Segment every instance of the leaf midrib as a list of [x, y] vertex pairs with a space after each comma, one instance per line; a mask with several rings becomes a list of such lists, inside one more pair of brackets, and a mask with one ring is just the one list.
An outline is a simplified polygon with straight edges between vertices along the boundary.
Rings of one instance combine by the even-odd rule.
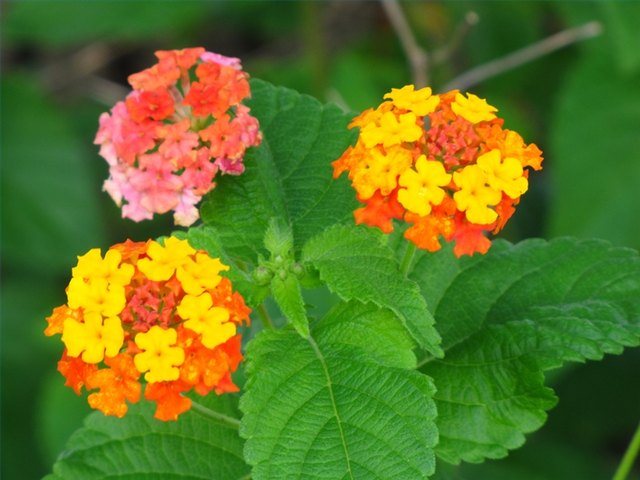
[[348, 449], [344, 432], [342, 425], [342, 421], [339, 414], [333, 390], [333, 384], [324, 356], [313, 338], [310, 335], [307, 339], [320, 363], [327, 381], [327, 386], [334, 414], [337, 424], [340, 438], [345, 455], [345, 458], [347, 466], [348, 478], [353, 480], [354, 478], [351, 467], [350, 455]]

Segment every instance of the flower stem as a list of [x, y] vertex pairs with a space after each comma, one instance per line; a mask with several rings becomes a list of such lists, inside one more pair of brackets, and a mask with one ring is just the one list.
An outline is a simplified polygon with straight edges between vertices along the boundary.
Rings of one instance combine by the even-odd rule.
[[257, 309], [257, 312], [260, 319], [264, 328], [266, 329], [273, 330], [274, 326], [270, 316], [264, 304], [260, 304]]
[[400, 268], [401, 273], [405, 276], [407, 275], [416, 251], [416, 245], [412, 242], [407, 242], [407, 246]]
[[640, 424], [639, 424], [623, 457], [619, 466], [614, 475], [613, 480], [625, 480], [627, 477], [633, 466], [634, 462], [640, 451]]
[[217, 412], [206, 407], [199, 403], [192, 401], [192, 410], [209, 419], [225, 425], [233, 429], [238, 430], [240, 426], [240, 422], [239, 420], [221, 413]]

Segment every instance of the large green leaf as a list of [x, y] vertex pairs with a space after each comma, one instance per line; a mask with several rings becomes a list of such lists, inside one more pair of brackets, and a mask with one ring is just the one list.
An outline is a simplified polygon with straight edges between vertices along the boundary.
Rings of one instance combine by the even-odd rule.
[[420, 346], [437, 355], [443, 353], [439, 347], [440, 337], [434, 327], [434, 320], [416, 284], [402, 275], [399, 270], [393, 251], [384, 244], [384, 237], [376, 230], [360, 227], [338, 225], [325, 231], [308, 242], [303, 251], [303, 261], [311, 264], [319, 270], [321, 279], [325, 281], [329, 288], [344, 299], [355, 299], [365, 302], [372, 302], [381, 307], [389, 308], [397, 315]]
[[203, 221], [217, 230], [221, 241], [232, 255], [254, 262], [258, 253], [265, 253], [262, 240], [272, 217], [292, 226], [296, 251], [310, 238], [332, 224], [347, 219], [353, 210], [355, 201], [353, 192], [345, 178], [333, 180], [331, 162], [339, 157], [354, 139], [354, 133], [346, 128], [350, 118], [333, 105], [322, 105], [311, 97], [257, 80], [251, 80], [252, 98], [249, 104], [253, 115], [258, 118], [263, 136], [261, 145], [248, 151], [245, 159], [246, 171], [238, 177], [225, 176], [203, 203], [201, 213]]
[[414, 370], [415, 358], [411, 352], [412, 344], [390, 311], [355, 302], [339, 305], [318, 324], [307, 341], [290, 328], [263, 332], [250, 343], [247, 353], [248, 382], [240, 404], [244, 414], [240, 433], [246, 438], [245, 457], [253, 466], [252, 479], [306, 478], [325, 479], [424, 479], [435, 471], [433, 449], [437, 440], [437, 432], [434, 424], [435, 410], [432, 400], [434, 389], [430, 378]]
[[554, 405], [556, 400], [552, 390], [544, 386], [544, 371], [561, 365], [565, 362], [600, 358], [606, 353], [620, 353], [624, 347], [640, 344], [640, 259], [636, 251], [613, 247], [604, 241], [582, 241], [565, 238], [552, 241], [531, 240], [514, 246], [497, 240], [487, 255], [456, 259], [447, 251], [422, 256], [411, 275], [420, 285], [434, 312], [446, 357], [442, 360], [426, 358], [419, 363], [422, 371], [433, 377], [438, 389], [435, 397], [439, 414], [438, 424], [441, 437], [436, 453], [451, 464], [461, 461], [479, 462], [486, 458], [500, 458], [524, 442], [524, 434], [539, 428], [546, 420], [546, 411]]
[[[110, 478], [127, 479], [189, 479], [198, 480], [214, 478], [235, 479], [246, 478], [249, 469], [242, 457], [243, 442], [236, 429], [204, 417], [194, 412], [184, 413], [177, 422], [161, 422], [152, 418], [153, 408], [149, 402], [132, 406], [123, 419], [107, 417], [96, 411], [85, 420], [85, 426], [73, 435], [54, 466], [53, 474], [47, 476], [45, 480], [86, 480]], [[228, 412], [226, 397], [198, 400], [212, 408]]]

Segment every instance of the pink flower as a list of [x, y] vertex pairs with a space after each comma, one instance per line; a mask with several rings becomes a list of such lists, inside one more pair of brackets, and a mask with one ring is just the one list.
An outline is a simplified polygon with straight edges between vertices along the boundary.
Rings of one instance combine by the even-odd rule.
[[217, 63], [217, 64], [231, 67], [237, 70], [241, 70], [241, 63], [240, 59], [233, 57], [228, 57], [215, 53], [209, 52], [205, 52], [200, 55], [200, 59], [204, 62], [211, 63]]
[[244, 171], [243, 159], [247, 148], [259, 145], [261, 140], [258, 121], [241, 102], [250, 95], [246, 72], [242, 71], [239, 59], [212, 53], [199, 48], [155, 52], [159, 62], [151, 67], [129, 76], [129, 81], [134, 89], [124, 101], [117, 102], [109, 113], [102, 113], [94, 143], [100, 145], [100, 155], [109, 163], [109, 177], [102, 187], [122, 209], [122, 216], [137, 221], [152, 218], [155, 213], [165, 213], [173, 209], [176, 224], [189, 226], [199, 218], [197, 204], [203, 196], [215, 187], [215, 178], [218, 173], [237, 175]]

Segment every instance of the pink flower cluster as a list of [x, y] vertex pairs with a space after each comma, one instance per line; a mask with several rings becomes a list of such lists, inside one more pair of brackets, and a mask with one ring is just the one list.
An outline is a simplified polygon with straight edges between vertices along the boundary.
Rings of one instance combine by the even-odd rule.
[[109, 163], [109, 177], [104, 184], [104, 189], [122, 209], [122, 216], [137, 221], [153, 218], [154, 213], [165, 213], [173, 209], [175, 223], [184, 226], [192, 225], [199, 217], [196, 205], [204, 195], [215, 187], [214, 179], [217, 173], [239, 175], [244, 171], [243, 157], [247, 148], [259, 145], [262, 139], [257, 120], [241, 102], [250, 95], [248, 75], [242, 71], [239, 59], [226, 57], [196, 47], [181, 50], [159, 51], [155, 53], [159, 61], [150, 68], [129, 76], [128, 81], [134, 90], [107, 113], [102, 113], [95, 143], [100, 145], [100, 154]]

